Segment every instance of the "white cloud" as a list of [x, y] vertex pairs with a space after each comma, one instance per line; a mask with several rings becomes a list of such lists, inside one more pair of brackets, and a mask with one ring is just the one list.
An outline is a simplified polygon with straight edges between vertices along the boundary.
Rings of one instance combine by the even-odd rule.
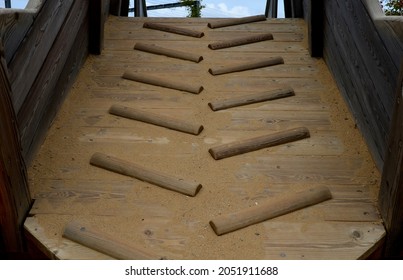
[[212, 16], [233, 17], [241, 17], [250, 16], [251, 14], [248, 7], [242, 6], [234, 6], [229, 8], [227, 4], [220, 2], [222, 3], [214, 4], [207, 4], [205, 5], [205, 9], [201, 12], [203, 12], [203, 16], [208, 17], [210, 13]]

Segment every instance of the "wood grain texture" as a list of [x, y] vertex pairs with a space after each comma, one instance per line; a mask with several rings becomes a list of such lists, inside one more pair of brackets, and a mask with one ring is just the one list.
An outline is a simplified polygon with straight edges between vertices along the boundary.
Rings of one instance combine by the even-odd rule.
[[84, 225], [76, 221], [72, 221], [66, 225], [63, 233], [63, 237], [64, 237], [88, 247], [101, 252], [117, 259], [126, 260], [145, 260], [158, 259], [151, 254], [153, 253], [147, 252], [143, 249], [136, 248], [121, 241], [101, 231]]
[[156, 23], [152, 22], [147, 22], [143, 24], [144, 29], [145, 28], [154, 29], [156, 30], [163, 31], [171, 33], [198, 38], [204, 37], [204, 33], [202, 32], [197, 31], [180, 27], [161, 24]]
[[[13, 58], [9, 64], [10, 76], [10, 80], [13, 92], [12, 99], [15, 111], [18, 113], [34, 82], [49, 52], [70, 9], [74, 1], [70, 0], [64, 1], [58, 0], [56, 1], [46, 1], [43, 5], [35, 19], [35, 26], [29, 33], [18, 49]], [[25, 76], [20, 74], [25, 72]]]
[[219, 20], [209, 21], [208, 23], [208, 27], [213, 29], [236, 25], [244, 24], [262, 21], [266, 21], [266, 16], [264, 15], [256, 15], [254, 16], [245, 17], [241, 18], [229, 19]]
[[[90, 56], [87, 60], [29, 169], [30, 188], [35, 201], [25, 228], [56, 259], [107, 259], [111, 257], [61, 237], [65, 226], [69, 221], [80, 220], [136, 247], [140, 244], [157, 255], [169, 259], [349, 259], [360, 258], [377, 248], [385, 233], [376, 204], [379, 175], [354, 121], [322, 59], [312, 59], [308, 51], [304, 21], [299, 19], [270, 20], [210, 30], [206, 25], [210, 19], [172, 18], [126, 18], [109, 16], [105, 28], [105, 46], [102, 56]], [[208, 224], [209, 218], [239, 210], [241, 205], [252, 207], [264, 200], [318, 186], [328, 186], [334, 199], [217, 237]], [[147, 166], [175, 177], [185, 176], [203, 184], [203, 189], [194, 197], [163, 190], [146, 182], [94, 167], [87, 162], [96, 151]], [[207, 151], [212, 147], [262, 135], [284, 131], [297, 127], [307, 127], [312, 137], [215, 162]], [[122, 104], [157, 114], [204, 124], [203, 133], [195, 136], [107, 114], [112, 104]], [[292, 97], [214, 112], [207, 106], [208, 102], [273, 90], [291, 86], [296, 94]], [[125, 70], [183, 83], [204, 85], [203, 94], [187, 94], [167, 88], [129, 81], [120, 77]], [[213, 77], [207, 72], [211, 66], [253, 61], [282, 55], [285, 64]], [[200, 54], [205, 59], [198, 63], [132, 50], [136, 42]], [[210, 42], [272, 32], [274, 40], [214, 51], [206, 47]], [[203, 31], [206, 35], [199, 39], [142, 28], [144, 20]]]
[[243, 96], [230, 98], [223, 100], [213, 101], [208, 104], [213, 111], [216, 111], [235, 107], [245, 105], [257, 103], [272, 100], [293, 96], [295, 95], [293, 89], [289, 88], [284, 88], [262, 93], [252, 94], [247, 95]]
[[177, 178], [164, 173], [155, 171], [130, 162], [100, 153], [95, 153], [91, 158], [90, 163], [95, 166], [99, 167], [115, 172], [128, 176], [136, 178], [140, 180], [148, 182], [161, 187], [181, 193], [190, 196], [195, 196], [199, 192], [202, 187], [199, 183], [187, 181], [181, 178]]
[[203, 125], [190, 123], [186, 121], [172, 118], [168, 116], [160, 115], [152, 113], [142, 110], [119, 105], [112, 105], [110, 109], [109, 108], [109, 113], [119, 116], [149, 123], [179, 131], [195, 135], [199, 135], [203, 129]]
[[385, 246], [385, 255], [389, 258], [394, 258], [399, 256], [403, 249], [403, 242], [399, 239], [403, 231], [402, 222], [403, 217], [402, 210], [400, 206], [403, 200], [403, 152], [402, 148], [403, 144], [403, 73], [403, 61], [402, 61], [398, 86], [396, 90], [396, 99], [391, 127], [391, 131], [389, 140], [385, 163], [382, 175], [381, 188], [379, 194], [379, 203], [380, 211], [382, 216], [388, 233]]
[[261, 202], [256, 206], [241, 210], [237, 212], [222, 215], [214, 218], [209, 223], [217, 235], [222, 235], [236, 230], [280, 216], [309, 206], [323, 202], [332, 198], [330, 190], [326, 187], [319, 187], [297, 192], [284, 194], [280, 197], [272, 198]]
[[392, 56], [392, 47], [385, 47], [384, 38], [388, 36], [395, 37], [394, 33], [386, 28], [379, 32], [377, 27], [364, 5], [364, 1], [347, 2], [343, 1], [326, 1], [325, 6], [325, 12], [324, 57], [333, 73], [356, 119], [357, 123], [365, 138], [379, 169], [382, 169], [385, 153], [386, 143], [390, 129], [391, 115], [393, 108], [393, 99], [399, 67], [395, 65], [403, 52], [401, 47], [398, 57]]
[[[88, 6], [88, 2], [77, 2], [72, 5], [71, 10], [66, 16], [65, 21], [61, 27], [53, 45], [49, 51], [38, 74], [18, 112], [18, 121], [24, 157], [28, 160], [28, 155], [31, 154], [36, 147], [32, 145], [36, 140], [37, 136], [40, 140], [42, 136], [38, 133], [45, 117], [47, 110], [51, 110], [53, 96], [58, 94], [55, 90], [56, 85], [63, 70], [77, 37], [78, 32], [87, 18]], [[83, 51], [81, 48], [76, 51]]]
[[195, 94], [199, 94], [203, 89], [203, 86], [199, 85], [197, 85], [187, 84], [180, 81], [164, 79], [164, 78], [148, 75], [147, 75], [143, 73], [138, 73], [129, 71], [125, 71], [123, 75], [122, 74], [122, 78], [138, 82], [140, 82], [153, 85], [158, 86], [174, 89], [191, 93]]
[[203, 60], [202, 56], [196, 54], [183, 52], [175, 50], [164, 48], [154, 45], [147, 44], [141, 43], [136, 43], [134, 47], [135, 50], [138, 50], [166, 56], [192, 61], [197, 63]]
[[242, 64], [235, 65], [223, 67], [221, 66], [213, 67], [209, 69], [209, 73], [215, 76], [218, 75], [226, 74], [230, 73], [243, 71], [256, 69], [266, 67], [273, 66], [281, 64], [284, 64], [284, 59], [281, 57], [274, 57], [276, 58], [272, 58], [259, 61], [254, 61]]
[[209, 151], [213, 158], [217, 160], [233, 156], [274, 146], [284, 144], [290, 142], [299, 140], [310, 137], [309, 129], [302, 127], [276, 133], [243, 140], [210, 148]]
[[23, 235], [21, 231], [25, 217], [31, 205], [31, 197], [28, 185], [26, 167], [21, 154], [21, 145], [16, 122], [16, 117], [11, 100], [11, 87], [6, 66], [5, 58], [1, 56], [2, 52], [2, 46], [0, 41], [0, 128], [1, 132], [0, 137], [0, 215], [0, 231], [1, 235], [0, 244], [0, 248], [6, 252], [23, 252]]
[[268, 34], [252, 35], [246, 37], [238, 38], [226, 41], [217, 42], [211, 43], [207, 46], [211, 49], [214, 50], [233, 47], [243, 45], [269, 40], [273, 40], [273, 35], [270, 33], [266, 33]]

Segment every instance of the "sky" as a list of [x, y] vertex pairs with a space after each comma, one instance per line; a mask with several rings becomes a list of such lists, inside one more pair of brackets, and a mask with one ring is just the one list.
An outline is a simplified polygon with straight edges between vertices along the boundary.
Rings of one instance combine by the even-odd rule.
[[[264, 14], [265, 12], [266, 0], [201, 0], [201, 4], [206, 7], [202, 10], [202, 17], [241, 17]], [[153, 17], [184, 17], [188, 14], [185, 7], [177, 8], [148, 11], [148, 16]], [[174, 3], [178, 0], [146, 0], [146, 5], [154, 5], [170, 3]], [[11, 0], [12, 6], [14, 8], [24, 8], [28, 0]], [[284, 17], [283, 6], [283, 1], [279, 0], [279, 6], [278, 17]], [[0, 0], [0, 7], [4, 7], [4, 0]], [[131, 0], [130, 6], [133, 7], [134, 0]]]

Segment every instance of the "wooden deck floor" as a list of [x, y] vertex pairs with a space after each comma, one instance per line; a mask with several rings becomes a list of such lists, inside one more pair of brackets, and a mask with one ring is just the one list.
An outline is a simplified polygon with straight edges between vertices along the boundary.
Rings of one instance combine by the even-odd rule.
[[[323, 60], [309, 57], [304, 20], [272, 20], [216, 29], [207, 28], [208, 19], [184, 19], [122, 18], [110, 17], [105, 28], [105, 48], [102, 55], [89, 57], [40, 150], [29, 169], [29, 181], [35, 202], [24, 226], [50, 257], [65, 259], [100, 259], [109, 257], [61, 237], [67, 221], [77, 220], [88, 226], [94, 226], [122, 241], [144, 249], [160, 257], [171, 259], [353, 259], [365, 257], [375, 249], [385, 233], [376, 205], [380, 176]], [[216, 236], [208, 222], [216, 216], [256, 205], [262, 200], [289, 191], [324, 185], [332, 191], [333, 199], [314, 206], [221, 236]], [[196, 197], [190, 197], [92, 166], [88, 162], [93, 152], [102, 152], [180, 177], [200, 182], [204, 187]], [[208, 149], [219, 144], [301, 126], [308, 127], [311, 138], [217, 161], [210, 156]], [[201, 123], [205, 128], [199, 136], [191, 135], [107, 114], [111, 104], [122, 104]], [[293, 87], [296, 96], [288, 98], [214, 112], [207, 106], [208, 102], [230, 96], [274, 89], [285, 85]], [[124, 70], [136, 71], [203, 86], [204, 90], [197, 95], [121, 79]], [[214, 77], [207, 72], [210, 67], [282, 55], [286, 64]], [[133, 50], [135, 42], [148, 42], [202, 55], [204, 61], [195, 63]], [[214, 51], [207, 48], [208, 43], [259, 32], [273, 32], [274, 40]], [[144, 20], [170, 24], [203, 31], [205, 35], [201, 39], [141, 28]]]

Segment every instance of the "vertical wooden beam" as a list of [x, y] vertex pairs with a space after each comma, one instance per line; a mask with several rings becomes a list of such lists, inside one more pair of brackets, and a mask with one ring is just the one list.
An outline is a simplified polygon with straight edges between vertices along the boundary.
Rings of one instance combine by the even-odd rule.
[[31, 198], [28, 186], [26, 168], [21, 153], [21, 148], [20, 141], [16, 124], [16, 117], [11, 100], [11, 87], [8, 74], [7, 66], [3, 57], [2, 44], [0, 40], [0, 137], [0, 250], [7, 253], [24, 251], [22, 229], [26, 214], [27, 214], [31, 205]]
[[396, 257], [403, 252], [403, 200], [403, 63], [402, 61], [398, 86], [396, 92], [396, 100], [394, 110], [386, 158], [385, 159], [379, 196], [379, 208], [387, 231], [387, 235], [385, 247], [385, 258], [392, 258]]
[[284, 9], [285, 17], [288, 18], [299, 18], [303, 17], [303, 4], [302, 6], [303, 0], [284, 0]]
[[324, 0], [304, 0], [306, 9], [305, 14], [305, 19], [307, 20], [308, 30], [309, 51], [312, 57], [323, 57], [323, 40], [324, 32], [323, 28], [324, 20], [324, 3], [323, 5]]
[[265, 14], [266, 18], [277, 18], [278, 2], [278, 0], [267, 0], [266, 5]]
[[89, 49], [90, 53], [100, 55], [103, 48], [104, 36], [104, 25], [107, 15], [105, 10], [108, 6], [107, 4], [107, 0], [90, 0], [89, 17], [90, 22], [89, 43]]
[[117, 16], [128, 16], [129, 6], [129, 0], [110, 0], [110, 14]]

